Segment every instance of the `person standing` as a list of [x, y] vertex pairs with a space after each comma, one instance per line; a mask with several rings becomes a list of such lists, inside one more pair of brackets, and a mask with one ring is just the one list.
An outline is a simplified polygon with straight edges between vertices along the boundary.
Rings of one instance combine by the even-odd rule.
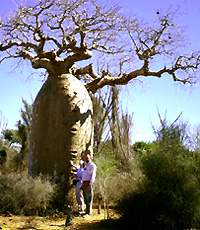
[[82, 214], [84, 210], [84, 206], [82, 192], [82, 179], [83, 169], [84, 161], [82, 160], [79, 161], [79, 166], [80, 166], [79, 168], [74, 165], [72, 160], [71, 162], [70, 160], [71, 165], [74, 167], [77, 172], [76, 176], [74, 177], [77, 178], [73, 181], [75, 181], [75, 188], [76, 198], [78, 205], [79, 210], [79, 214]]
[[82, 175], [82, 179], [83, 183], [82, 187], [83, 191], [84, 200], [86, 207], [86, 215], [92, 215], [92, 211], [93, 193], [94, 193], [93, 188], [94, 190], [93, 184], [95, 180], [96, 174], [96, 166], [92, 161], [91, 156], [90, 154], [86, 154], [85, 157], [85, 166]]

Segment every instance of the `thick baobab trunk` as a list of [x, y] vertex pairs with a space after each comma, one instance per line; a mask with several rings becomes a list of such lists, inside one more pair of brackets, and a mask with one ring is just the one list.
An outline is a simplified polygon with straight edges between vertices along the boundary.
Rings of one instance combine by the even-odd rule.
[[92, 103], [88, 92], [82, 83], [71, 74], [64, 74], [59, 76], [55, 75], [50, 75], [38, 94], [34, 103], [33, 110], [33, 117], [31, 134], [30, 145], [29, 168], [29, 175], [36, 176], [41, 173], [50, 175], [52, 178], [54, 183], [60, 184], [63, 195], [66, 195], [70, 188], [71, 168], [69, 162], [71, 159], [75, 162], [79, 160], [85, 153], [90, 152], [92, 155], [93, 143], [93, 117]]

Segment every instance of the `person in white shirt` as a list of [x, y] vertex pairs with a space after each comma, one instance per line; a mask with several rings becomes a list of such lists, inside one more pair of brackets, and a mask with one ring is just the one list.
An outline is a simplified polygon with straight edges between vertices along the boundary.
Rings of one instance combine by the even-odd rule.
[[96, 166], [92, 161], [91, 156], [90, 154], [86, 154], [85, 157], [85, 166], [82, 175], [82, 179], [83, 183], [82, 187], [83, 191], [84, 200], [86, 207], [86, 215], [92, 215], [92, 211], [93, 193], [93, 184], [95, 180], [96, 174]]

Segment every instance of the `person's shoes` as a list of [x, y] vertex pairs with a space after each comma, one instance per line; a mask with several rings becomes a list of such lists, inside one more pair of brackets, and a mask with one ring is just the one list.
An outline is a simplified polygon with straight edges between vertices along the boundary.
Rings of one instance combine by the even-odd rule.
[[83, 211], [79, 211], [79, 215], [83, 215], [84, 212]]
[[80, 204], [79, 207], [79, 214], [82, 215], [84, 211], [83, 212], [83, 208]]
[[85, 214], [84, 213], [83, 218], [87, 218], [91, 216], [93, 214]]

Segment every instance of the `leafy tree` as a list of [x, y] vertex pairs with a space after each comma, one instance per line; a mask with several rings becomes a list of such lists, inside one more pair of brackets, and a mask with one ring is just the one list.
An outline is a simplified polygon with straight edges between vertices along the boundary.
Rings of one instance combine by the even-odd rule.
[[25, 110], [21, 109], [20, 110], [21, 117], [24, 125], [25, 127], [26, 125], [28, 132], [30, 132], [32, 123], [32, 108], [33, 106], [28, 104], [28, 102], [24, 99], [22, 97], [22, 101], [24, 105], [24, 109]]
[[3, 134], [6, 141], [7, 139], [9, 147], [14, 143], [21, 143], [20, 138], [19, 138], [17, 130], [9, 129], [5, 129], [7, 130], [3, 131]]
[[189, 145], [191, 150], [195, 151], [196, 152], [200, 152], [200, 125], [197, 125], [190, 133], [191, 139]]
[[24, 103], [24, 109], [26, 110], [21, 109], [20, 111], [22, 119], [22, 121], [20, 120], [18, 121], [17, 126], [18, 129], [15, 130], [11, 129], [7, 129], [3, 131], [4, 146], [7, 150], [11, 148], [13, 143], [18, 146], [14, 148], [16, 149], [17, 147], [17, 151], [13, 151], [16, 153], [11, 158], [13, 170], [22, 173], [23, 171], [27, 171], [28, 167], [28, 162], [29, 144], [30, 132], [32, 116], [32, 106], [28, 104], [26, 100], [22, 99], [23, 105]]
[[15, 164], [20, 171], [21, 172], [26, 171], [28, 168], [28, 162], [29, 144], [30, 134], [32, 119], [32, 105], [29, 105], [27, 101], [23, 99], [22, 100], [22, 101], [24, 105], [24, 111], [22, 108], [20, 111], [22, 119], [22, 122], [20, 121], [19, 120], [17, 125], [18, 129], [17, 132], [20, 139], [21, 148], [19, 154], [15, 157], [14, 162], [15, 160]]
[[178, 121], [182, 113], [175, 119], [176, 120], [169, 125], [168, 124], [166, 118], [162, 119], [160, 114], [158, 111], [158, 115], [160, 120], [161, 127], [159, 128], [157, 132], [154, 127], [154, 132], [156, 136], [156, 141], [159, 142], [160, 142], [168, 146], [169, 148], [173, 147], [177, 148], [175, 147], [185, 146], [186, 144], [186, 140], [188, 139], [187, 130], [187, 123], [181, 123], [177, 125], [177, 121]]
[[151, 143], [147, 143], [143, 141], [137, 141], [139, 142], [136, 142], [133, 144], [133, 148], [135, 152], [145, 151], [143, 150], [147, 151], [150, 151], [152, 143], [151, 145]]
[[131, 147], [132, 148], [136, 159], [140, 158], [144, 154], [151, 152], [152, 149], [154, 145], [154, 143], [147, 143], [143, 141], [137, 141], [139, 142], [135, 142]]
[[[34, 0], [31, 4], [21, 5], [17, 8], [14, 14], [2, 19], [0, 23], [1, 29], [1, 36], [0, 49], [2, 55], [1, 61], [13, 58], [28, 60], [34, 69], [45, 69], [48, 75], [48, 79], [44, 84], [34, 103], [31, 137], [29, 174], [35, 176], [42, 172], [49, 174], [62, 186], [62, 191], [69, 191], [70, 166], [69, 162], [71, 158], [77, 160], [82, 155], [89, 151], [92, 153], [93, 134], [92, 117], [92, 105], [88, 92], [95, 92], [106, 85], [126, 84], [137, 77], [144, 76], [152, 76], [160, 78], [166, 73], [172, 76], [173, 80], [185, 83], [195, 82], [194, 73], [199, 67], [199, 52], [193, 52], [189, 55], [183, 54], [177, 45], [185, 44], [174, 18], [174, 13], [168, 12], [164, 14], [157, 12], [157, 21], [151, 24], [146, 24], [131, 16], [123, 15], [118, 6], [112, 5], [101, 6], [94, 0]], [[99, 60], [103, 64], [101, 72], [96, 73], [92, 64], [76, 66], [78, 62], [93, 58], [92, 56]], [[153, 67], [159, 59], [159, 66], [157, 70]], [[111, 67], [106, 63], [117, 63]], [[85, 81], [85, 86], [79, 81]], [[135, 69], [131, 66], [134, 61]], [[165, 61], [161, 63], [162, 57]]]
[[20, 141], [19, 142], [21, 146], [20, 149], [19, 153], [14, 156], [12, 162], [13, 160], [15, 171], [19, 171], [21, 173], [25, 171], [27, 171], [28, 167], [28, 161], [29, 143], [29, 136], [28, 127], [21, 123], [21, 121], [18, 121], [17, 128], [18, 126], [18, 130], [16, 130]]

